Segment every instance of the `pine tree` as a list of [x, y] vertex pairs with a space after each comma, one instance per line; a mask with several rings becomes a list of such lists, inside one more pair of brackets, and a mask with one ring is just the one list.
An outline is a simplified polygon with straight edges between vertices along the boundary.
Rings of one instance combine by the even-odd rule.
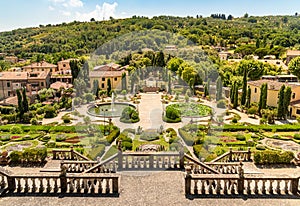
[[23, 97], [22, 102], [24, 113], [25, 113], [29, 111], [29, 107], [26, 93], [26, 89], [25, 86], [22, 90], [22, 99]]
[[291, 96], [292, 92], [291, 87], [287, 87], [284, 94], [284, 119], [287, 119], [288, 113], [289, 115], [289, 111], [288, 109], [290, 104]]
[[249, 85], [248, 88], [246, 102], [246, 107], [249, 108], [250, 108], [251, 100], [251, 89]]
[[18, 88], [16, 91], [17, 95], [18, 103], [19, 117], [21, 121], [23, 118], [24, 113], [22, 100], [22, 96]]
[[281, 119], [284, 118], [284, 103], [285, 89], [285, 85], [282, 85], [279, 92], [278, 97], [278, 103], [277, 114], [277, 118]]
[[216, 88], [217, 86], [216, 91], [216, 99], [217, 101], [221, 99], [222, 99], [222, 81], [221, 77], [218, 77], [217, 82]]
[[241, 105], [242, 105], [244, 106], [246, 102], [247, 90], [247, 70], [248, 69], [244, 68], [243, 79], [242, 93], [241, 100]]

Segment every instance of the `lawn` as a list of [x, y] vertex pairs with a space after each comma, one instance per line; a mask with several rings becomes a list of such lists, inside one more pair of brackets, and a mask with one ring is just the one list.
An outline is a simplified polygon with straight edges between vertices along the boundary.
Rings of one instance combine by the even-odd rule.
[[172, 104], [168, 106], [166, 106], [177, 110], [180, 112], [181, 117], [201, 117], [210, 115], [212, 111], [210, 107], [201, 104], [193, 103], [175, 103], [177, 104]]

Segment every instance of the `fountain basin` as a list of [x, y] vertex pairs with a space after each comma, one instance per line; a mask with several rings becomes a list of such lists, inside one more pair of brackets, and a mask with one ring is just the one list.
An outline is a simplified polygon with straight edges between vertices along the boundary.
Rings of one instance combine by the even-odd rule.
[[92, 116], [101, 117], [106, 117], [111, 118], [116, 117], [120, 117], [124, 108], [128, 107], [128, 106], [133, 108], [136, 109], [136, 108], [134, 105], [127, 103], [113, 102], [115, 103], [102, 103], [93, 105], [88, 108], [87, 113]]

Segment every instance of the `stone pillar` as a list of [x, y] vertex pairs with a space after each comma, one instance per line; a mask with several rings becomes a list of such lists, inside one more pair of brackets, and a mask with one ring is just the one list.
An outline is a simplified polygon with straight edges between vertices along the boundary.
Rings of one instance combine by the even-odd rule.
[[229, 154], [229, 161], [232, 162], [232, 153], [233, 155], [232, 147], [230, 147]]
[[243, 164], [241, 159], [240, 164], [238, 170], [239, 177], [238, 182], [238, 192], [241, 196], [243, 194], [244, 188], [244, 171], [242, 167], [243, 167]]
[[180, 165], [180, 169], [184, 169], [184, 150], [183, 146], [181, 146], [179, 154], [180, 161], [179, 165], [180, 163], [179, 167]]
[[185, 195], [191, 195], [191, 168], [192, 167], [188, 166], [184, 169], [186, 170], [185, 183]]
[[251, 149], [252, 148], [248, 147], [247, 160], [247, 161], [251, 161]]
[[70, 152], [71, 150], [71, 160], [74, 160], [74, 153], [73, 146], [69, 147], [71, 148]]
[[118, 194], [119, 192], [119, 179], [120, 178], [117, 177], [113, 178], [113, 181], [112, 179], [113, 183], [112, 185], [113, 187], [113, 194]]
[[61, 193], [66, 193], [67, 191], [67, 180], [66, 175], [67, 169], [65, 165], [61, 165], [61, 172], [59, 178], [60, 176], [61, 189]]
[[13, 193], [16, 188], [16, 185], [15, 178], [10, 176], [7, 176], [8, 188], [9, 192]]
[[122, 147], [122, 140], [119, 140], [118, 145], [118, 166], [117, 170], [120, 171], [123, 169], [123, 162]]

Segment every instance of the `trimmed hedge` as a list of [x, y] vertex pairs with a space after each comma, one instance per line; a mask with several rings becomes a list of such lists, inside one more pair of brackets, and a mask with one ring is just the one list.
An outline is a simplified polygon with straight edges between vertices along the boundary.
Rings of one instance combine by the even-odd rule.
[[181, 122], [181, 118], [180, 117], [175, 119], [171, 119], [167, 117], [164, 116], [163, 119], [164, 122], [171, 123], [176, 123]]
[[180, 135], [188, 146], [192, 146], [194, 143], [194, 138], [186, 131], [180, 128], [179, 127], [178, 131]]
[[156, 132], [143, 132], [140, 137], [141, 140], [150, 141], [154, 141], [159, 139], [159, 134]]
[[12, 164], [27, 163], [27, 164], [36, 163], [40, 163], [44, 162], [47, 156], [47, 149], [45, 148], [28, 148], [23, 151], [12, 151], [9, 156]]
[[116, 127], [113, 127], [113, 131], [107, 136], [106, 137], [107, 142], [109, 142], [111, 144], [120, 134], [120, 129]]
[[225, 131], [232, 132], [243, 131], [247, 130], [251, 132], [258, 132], [262, 130], [267, 131], [272, 131], [276, 130], [276, 132], [286, 132], [299, 131], [300, 129], [300, 123], [299, 125], [295, 125], [286, 124], [282, 125], [225, 125], [222, 127], [212, 127], [217, 130], [219, 129]]
[[290, 164], [291, 162], [294, 158], [294, 153], [289, 151], [279, 152], [281, 151], [273, 151], [268, 150], [264, 151], [260, 151], [255, 153], [254, 156], [254, 162], [257, 164]]

